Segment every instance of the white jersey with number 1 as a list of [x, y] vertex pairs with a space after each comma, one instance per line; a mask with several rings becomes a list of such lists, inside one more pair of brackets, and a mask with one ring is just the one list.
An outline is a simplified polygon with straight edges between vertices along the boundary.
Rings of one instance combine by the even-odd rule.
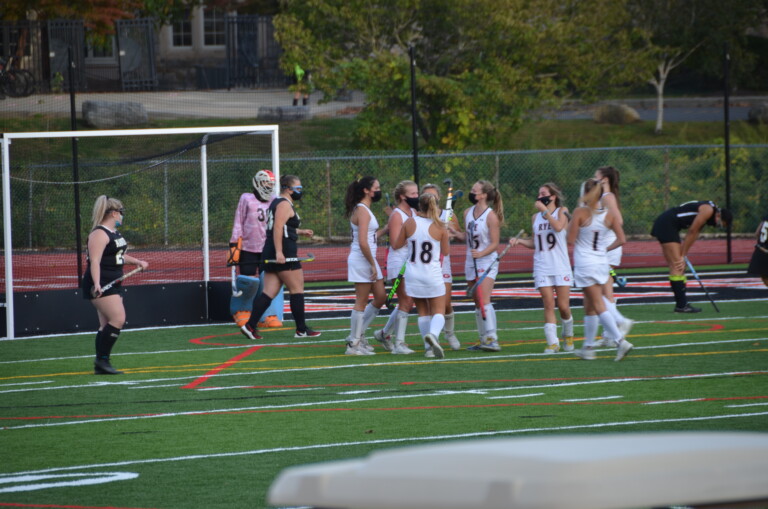
[[[558, 232], [553, 229], [548, 219], [537, 213], [533, 222], [534, 242], [534, 268], [533, 272], [534, 278], [546, 276], [571, 276], [571, 268], [567, 244], [567, 232], [565, 228]], [[552, 218], [557, 220], [562, 212], [562, 208], [559, 207], [552, 212]]]

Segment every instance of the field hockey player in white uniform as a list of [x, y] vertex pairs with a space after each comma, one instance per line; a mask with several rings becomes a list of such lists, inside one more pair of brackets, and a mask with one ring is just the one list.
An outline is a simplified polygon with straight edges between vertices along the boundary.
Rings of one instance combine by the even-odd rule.
[[543, 353], [557, 353], [560, 349], [560, 342], [557, 335], [557, 322], [555, 312], [555, 295], [562, 325], [562, 335], [565, 342], [564, 351], [573, 351], [573, 319], [570, 307], [570, 287], [574, 284], [567, 244], [567, 228], [569, 220], [568, 209], [562, 205], [563, 201], [562, 193], [559, 187], [552, 183], [547, 183], [540, 187], [535, 205], [538, 211], [532, 217], [533, 235], [530, 239], [511, 238], [508, 243], [512, 246], [519, 244], [534, 250], [534, 263], [533, 272], [534, 284], [541, 294], [545, 319], [544, 330], [547, 346]]
[[[442, 275], [446, 290], [445, 299], [445, 320], [444, 331], [446, 339], [453, 350], [459, 350], [461, 347], [460, 341], [455, 334], [455, 317], [452, 302], [452, 274], [450, 253], [443, 256], [442, 267]], [[459, 232], [460, 229], [458, 219], [452, 208], [448, 209], [446, 208], [441, 211], [440, 219], [447, 227], [449, 223], [452, 228]], [[421, 190], [421, 194], [428, 193], [434, 194], [440, 204], [440, 188], [434, 184], [425, 184]]]
[[467, 242], [467, 253], [465, 261], [465, 276], [468, 283], [475, 280], [485, 272], [490, 271], [475, 293], [475, 314], [480, 340], [480, 344], [467, 348], [471, 350], [501, 351], [498, 341], [495, 309], [490, 300], [498, 270], [498, 264], [493, 263], [497, 255], [496, 251], [499, 244], [501, 222], [503, 222], [503, 206], [500, 194], [490, 181], [480, 180], [473, 185], [468, 197], [473, 205], [464, 211], [465, 233], [451, 229], [452, 236]]
[[[415, 214], [415, 210], [418, 205], [418, 185], [414, 182], [407, 179], [397, 184], [393, 192], [396, 206], [389, 218], [387, 228], [390, 240], [390, 245], [387, 255], [387, 267], [386, 276], [387, 282], [391, 283], [395, 281], [405, 264], [407, 256], [407, 245], [395, 250], [392, 245], [392, 241], [398, 237], [405, 221]], [[396, 290], [398, 306], [391, 313], [386, 325], [381, 329], [374, 331], [374, 337], [387, 350], [394, 354], [410, 354], [415, 352], [404, 342], [409, 312], [413, 306], [413, 301], [406, 292], [406, 282], [403, 277]], [[393, 332], [395, 337], [392, 342]]]
[[[608, 310], [612, 313], [623, 336], [628, 335], [634, 321], [625, 317], [617, 308], [613, 287], [613, 283], [626, 279], [617, 277], [614, 269], [620, 266], [623, 252], [623, 248], [619, 247], [607, 253], [611, 277], [603, 287], [603, 299]], [[615, 210], [623, 227], [623, 219], [619, 203], [619, 192], [620, 174], [618, 170], [610, 165], [598, 168], [595, 172], [594, 178], [600, 182], [602, 191], [600, 202], [602, 208]], [[616, 346], [616, 341], [603, 333], [603, 339], [596, 342], [596, 346]], [[611, 230], [607, 242], [613, 242], [615, 236]], [[618, 286], [625, 286], [625, 282]]]
[[438, 338], [446, 320], [443, 314], [445, 307], [444, 299], [445, 291], [442, 274], [442, 257], [448, 252], [449, 240], [448, 230], [440, 219], [440, 208], [435, 195], [427, 193], [419, 197], [419, 206], [417, 215], [406, 221], [399, 235], [393, 242], [393, 248], [407, 247], [406, 276], [408, 295], [412, 297], [417, 307], [419, 329], [425, 345], [425, 357], [444, 358], [444, 352], [439, 343]]
[[[345, 199], [345, 211], [350, 220], [352, 231], [352, 241], [347, 263], [348, 269], [348, 280], [355, 285], [355, 302], [351, 316], [351, 328], [345, 353], [349, 355], [374, 355], [373, 349], [369, 346], [365, 337], [365, 332], [385, 302], [386, 295], [382, 271], [376, 259], [377, 243], [378, 238], [383, 231], [378, 231], [379, 223], [370, 208], [371, 204], [380, 200], [382, 195], [378, 179], [367, 175], [351, 183], [348, 187]], [[374, 297], [369, 303], [368, 298], [372, 292]]]
[[[584, 342], [581, 350], [574, 352], [584, 360], [595, 360], [594, 343], [598, 325], [602, 324], [609, 336], [618, 338], [617, 354], [615, 360], [619, 361], [633, 348], [632, 344], [622, 337], [612, 313], [608, 312], [602, 297], [602, 286], [610, 279], [607, 252], [625, 243], [625, 235], [616, 209], [600, 209], [601, 186], [598, 180], [590, 179], [584, 186], [585, 192], [581, 199], [585, 205], [575, 210], [568, 230], [567, 240], [569, 244], [574, 244], [574, 267], [575, 285], [583, 289], [584, 299]], [[608, 245], [605, 234], [610, 230], [616, 234], [616, 239]]]

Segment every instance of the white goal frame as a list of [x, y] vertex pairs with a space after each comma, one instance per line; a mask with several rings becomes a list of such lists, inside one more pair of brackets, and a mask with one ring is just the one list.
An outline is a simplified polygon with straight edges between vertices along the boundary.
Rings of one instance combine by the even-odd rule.
[[[2, 151], [2, 179], [4, 236], [3, 243], [5, 258], [5, 279], [6, 337], [0, 337], [0, 340], [15, 338], [14, 318], [12, 225], [11, 216], [10, 149], [13, 140], [39, 138], [80, 138], [130, 136], [142, 136], [184, 134], [212, 134], [235, 133], [271, 135], [271, 147], [272, 170], [278, 183], [280, 179], [279, 160], [279, 125], [243, 126], [176, 128], [79, 131], [8, 133], [0, 134], [0, 147]], [[210, 280], [207, 167], [207, 144], [202, 144], [201, 149], [201, 172], [203, 227], [203, 278], [206, 283]]]

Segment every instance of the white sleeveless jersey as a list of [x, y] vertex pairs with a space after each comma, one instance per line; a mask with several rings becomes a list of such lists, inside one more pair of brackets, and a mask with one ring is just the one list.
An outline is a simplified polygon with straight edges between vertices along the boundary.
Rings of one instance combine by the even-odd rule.
[[[366, 236], [371, 253], [374, 259], [376, 259], [377, 244], [376, 239], [376, 233], [379, 227], [379, 224], [375, 216], [367, 206], [359, 202], [355, 207], [362, 207], [367, 211], [370, 216], [370, 220], [367, 228]], [[353, 223], [350, 222], [352, 230], [352, 234], [351, 253], [362, 255], [359, 243], [359, 227]]]
[[[548, 219], [543, 218], [541, 214], [537, 213], [533, 221], [534, 243], [534, 276], [555, 276], [572, 274], [567, 244], [567, 229], [556, 232], [552, 227]], [[553, 219], [558, 219], [563, 209], [559, 207], [552, 212]]]
[[[611, 266], [620, 267], [623, 250], [621, 246], [607, 253], [608, 261]], [[608, 241], [608, 245], [614, 242], [616, 238], [616, 234], [612, 230], [608, 230], [607, 237]], [[602, 198], [609, 194], [615, 194], [610, 192], [601, 194], [601, 208], [602, 206]]]
[[607, 247], [614, 241], [609, 241], [608, 232], [614, 233], [605, 224], [605, 220], [607, 216], [607, 211], [603, 210], [599, 210], [592, 214], [592, 218], [591, 223], [587, 226], [581, 226], [574, 247], [574, 263], [575, 267], [583, 267], [597, 265], [607, 265]]
[[[478, 251], [483, 251], [491, 244], [490, 231], [487, 222], [491, 209], [489, 206], [477, 219], [474, 218], [475, 206], [473, 205], [469, 210], [465, 218], [465, 230], [467, 233], [467, 257], [471, 259], [470, 251], [474, 249]], [[483, 261], [495, 259], [496, 253], [490, 253], [490, 254], [476, 260], [479, 267]], [[468, 234], [472, 232], [471, 238]]]
[[[398, 273], [408, 255], [408, 247], [406, 245], [398, 249], [393, 249], [390, 245], [387, 255], [387, 275], [388, 279], [394, 278]], [[398, 207], [394, 209], [393, 213], [397, 213], [401, 216], [402, 224], [404, 224], [408, 218], [412, 217], [414, 214], [409, 215]]]
[[429, 234], [429, 228], [434, 223], [431, 219], [418, 216], [413, 216], [417, 226], [412, 235], [407, 238], [407, 244], [408, 254], [405, 277], [406, 285], [406, 292], [411, 296], [417, 298], [428, 298], [440, 296], [445, 294], [441, 262], [441, 249], [440, 242]]

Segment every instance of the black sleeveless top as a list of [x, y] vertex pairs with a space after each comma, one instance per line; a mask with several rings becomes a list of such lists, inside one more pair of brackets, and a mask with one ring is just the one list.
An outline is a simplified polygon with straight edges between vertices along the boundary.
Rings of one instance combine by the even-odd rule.
[[[127, 242], [119, 231], [112, 231], [102, 225], [98, 225], [94, 230], [99, 229], [103, 230], [108, 236], [109, 240], [102, 254], [100, 262], [100, 286], [103, 286], [123, 275], [124, 261], [124, 255], [127, 248]], [[91, 260], [89, 254], [86, 249], [87, 267], [82, 282], [81, 287], [84, 291], [83, 298], [89, 298], [91, 288], [94, 284], [91, 273]], [[119, 289], [120, 284], [116, 284], [107, 294], [117, 293]]]
[[[282, 251], [286, 258], [297, 257], [298, 248], [297, 243], [298, 235], [297, 230], [300, 226], [301, 220], [293, 205], [289, 202], [294, 212], [294, 216], [289, 218], [283, 228], [282, 236], [283, 240], [283, 247]], [[286, 198], [278, 197], [271, 203], [268, 211], [266, 229], [266, 238], [264, 248], [262, 254], [262, 259], [275, 259], [276, 253], [274, 242], [274, 223], [277, 206], [284, 201], [288, 201]]]

